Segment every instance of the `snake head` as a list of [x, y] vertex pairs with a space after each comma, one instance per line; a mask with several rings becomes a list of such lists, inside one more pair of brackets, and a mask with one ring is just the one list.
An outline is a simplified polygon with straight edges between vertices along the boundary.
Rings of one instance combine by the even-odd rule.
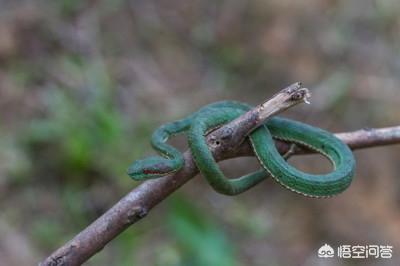
[[163, 158], [164, 157], [152, 156], [154, 157], [149, 157], [145, 159], [136, 161], [131, 165], [129, 167], [127, 171], [128, 175], [133, 179], [137, 181], [156, 178], [161, 177], [173, 172], [177, 171], [177, 166], [173, 165], [173, 161]]

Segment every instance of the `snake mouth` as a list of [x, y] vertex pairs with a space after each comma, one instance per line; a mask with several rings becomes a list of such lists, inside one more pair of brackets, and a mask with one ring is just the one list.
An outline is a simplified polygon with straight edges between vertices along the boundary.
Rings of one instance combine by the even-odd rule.
[[158, 171], [145, 169], [143, 171], [144, 174], [155, 175], [159, 175], [162, 174]]
[[[168, 164], [168, 161], [164, 159], [159, 157], [150, 157], [143, 160], [137, 160], [129, 167], [127, 172], [130, 177], [135, 180], [141, 180], [158, 178], [172, 173], [178, 170], [172, 166]], [[165, 160], [160, 162], [157, 160]]]
[[167, 174], [158, 171], [154, 171], [146, 169], [144, 169], [141, 171], [135, 171], [135, 172], [128, 169], [128, 175], [133, 179], [137, 181], [142, 181], [142, 180], [158, 178], [163, 176]]

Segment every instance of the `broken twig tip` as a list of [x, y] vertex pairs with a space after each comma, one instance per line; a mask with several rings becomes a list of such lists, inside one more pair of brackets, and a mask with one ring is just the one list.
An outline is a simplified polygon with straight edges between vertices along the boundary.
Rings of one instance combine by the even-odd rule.
[[309, 99], [311, 98], [311, 94], [309, 90], [310, 89], [304, 88], [303, 88], [306, 92], [304, 98], [303, 97], [304, 103], [308, 104], [312, 104], [311, 103]]

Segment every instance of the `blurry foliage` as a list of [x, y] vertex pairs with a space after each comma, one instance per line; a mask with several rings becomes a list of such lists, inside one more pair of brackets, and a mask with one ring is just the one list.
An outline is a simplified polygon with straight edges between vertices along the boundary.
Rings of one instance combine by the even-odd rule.
[[56, 5], [55, 9], [59, 11], [61, 15], [68, 16], [74, 15], [86, 5], [85, 1], [73, 0], [56, 0], [58, 1], [53, 1], [52, 5]]
[[67, 61], [67, 66], [77, 73], [81, 71], [88, 71], [84, 74], [90, 78], [85, 89], [81, 91], [66, 90], [58, 87], [47, 92], [44, 96], [45, 105], [47, 109], [44, 118], [33, 120], [27, 131], [26, 141], [37, 157], [37, 152], [41, 152], [41, 147], [45, 146], [46, 151], [51, 151], [52, 160], [45, 162], [41, 160], [35, 163], [50, 163], [55, 164], [52, 168], [58, 168], [60, 172], [71, 176], [84, 174], [91, 171], [107, 174], [110, 168], [107, 163], [110, 154], [117, 154], [122, 144], [121, 140], [124, 133], [124, 126], [123, 119], [113, 103], [109, 81], [105, 72], [95, 73], [99, 71], [96, 65], [88, 69], [83, 69]]
[[53, 246], [57, 245], [60, 240], [63, 239], [67, 240], [63, 233], [62, 225], [59, 223], [55, 223], [46, 218], [38, 218], [33, 221], [31, 226], [31, 230], [32, 234], [31, 237], [37, 241], [37, 246], [43, 249], [52, 249]]
[[[53, 85], [40, 95], [44, 108], [41, 115], [26, 125], [18, 138], [22, 140], [28, 155], [25, 171], [21, 172], [23, 162], [18, 158], [18, 174], [20, 186], [23, 182], [34, 183], [30, 175], [38, 175], [51, 184], [62, 183], [59, 199], [60, 209], [65, 217], [63, 221], [49, 220], [45, 216], [36, 220], [32, 225], [31, 236], [38, 241], [38, 245], [43, 249], [50, 250], [57, 244], [68, 239], [70, 235], [65, 235], [66, 229], [71, 228], [75, 231], [87, 225], [89, 221], [104, 211], [105, 205], [101, 206], [98, 212], [94, 209], [100, 201], [91, 195], [82, 188], [91, 183], [99, 183], [99, 178], [111, 183], [110, 190], [114, 187], [130, 185], [135, 185], [125, 174], [126, 167], [137, 157], [143, 154], [144, 150], [150, 145], [143, 140], [147, 139], [154, 125], [146, 119], [140, 119], [134, 128], [129, 124], [114, 102], [113, 87], [115, 86], [109, 77], [108, 73], [100, 62], [85, 64], [78, 57], [62, 58], [62, 71], [83, 85], [80, 89], [66, 87], [61, 84]], [[130, 240], [122, 239], [120, 247], [127, 245], [125, 249], [129, 247]], [[129, 144], [125, 143], [131, 139], [138, 140]], [[6, 169], [10, 175], [13, 168]], [[108, 201], [100, 204], [109, 204]], [[93, 200], [93, 204], [87, 202]]]
[[116, 253], [117, 253], [119, 257], [118, 262], [119, 260], [119, 265], [123, 266], [127, 266], [132, 265], [132, 261], [136, 260], [135, 259], [135, 255], [136, 255], [134, 251], [140, 244], [140, 234], [139, 237], [136, 231], [137, 230], [128, 230], [122, 234], [118, 236], [117, 241]]
[[268, 212], [264, 211], [257, 210], [255, 211], [250, 209], [244, 204], [240, 203], [236, 203], [227, 210], [225, 216], [234, 225], [237, 230], [242, 230], [244, 234], [249, 235], [255, 238], [262, 238], [266, 237], [270, 234], [272, 229], [271, 218], [267, 216]]
[[[23, 183], [25, 178], [28, 174], [31, 167], [31, 163], [27, 155], [23, 151], [12, 136], [7, 136], [4, 133], [0, 139], [0, 161], [2, 162], [0, 165], [0, 186], [4, 183], [10, 182], [13, 183]], [[0, 129], [1, 132], [1, 126]]]
[[184, 197], [174, 196], [170, 201], [170, 210], [168, 219], [168, 223], [171, 231], [177, 239], [183, 260], [177, 265], [190, 265], [197, 266], [208, 265], [231, 266], [235, 265], [234, 249], [221, 227], [211, 221], [210, 217], [190, 203]]
[[[347, 99], [349, 98], [349, 89], [351, 85], [352, 81], [352, 73], [348, 70], [338, 70], [325, 79], [323, 83], [320, 83], [318, 87], [313, 90], [313, 97], [314, 105], [316, 109], [324, 110], [328, 110], [332, 112], [337, 113], [343, 112], [348, 105]], [[336, 88], [333, 91], [332, 88]]]

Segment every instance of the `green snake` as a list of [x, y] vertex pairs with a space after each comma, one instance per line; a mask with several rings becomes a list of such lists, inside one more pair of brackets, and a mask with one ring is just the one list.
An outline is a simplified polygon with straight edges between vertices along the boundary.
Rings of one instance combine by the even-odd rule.
[[[151, 140], [152, 147], [162, 156], [154, 156], [135, 161], [128, 169], [129, 176], [135, 180], [142, 180], [161, 177], [179, 171], [184, 165], [183, 153], [167, 143], [168, 139], [177, 134], [186, 133], [190, 149], [197, 167], [208, 182], [217, 192], [228, 195], [235, 195], [247, 190], [260, 182], [269, 176], [271, 176], [282, 185], [288, 189], [309, 197], [327, 197], [335, 195], [345, 190], [351, 183], [355, 169], [355, 161], [352, 153], [348, 146], [332, 134], [324, 130], [299, 122], [279, 117], [273, 117], [251, 132], [248, 136], [255, 154], [262, 166], [261, 170], [233, 179], [226, 178], [219, 167], [207, 145], [205, 136], [212, 130], [229, 122], [248, 111], [252, 107], [243, 103], [232, 101], [222, 101], [207, 105], [183, 119], [164, 124], [154, 131]], [[279, 152], [274, 143], [274, 139], [281, 140], [303, 146], [315, 151], [328, 158], [332, 163], [334, 167], [333, 171], [327, 174], [311, 174], [303, 172], [291, 166]]]

